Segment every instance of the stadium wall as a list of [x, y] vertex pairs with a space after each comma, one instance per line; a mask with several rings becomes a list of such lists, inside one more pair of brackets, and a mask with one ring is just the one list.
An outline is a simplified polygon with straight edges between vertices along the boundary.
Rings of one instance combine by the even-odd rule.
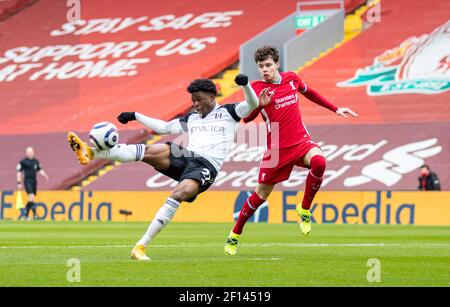
[[[384, 224], [441, 225], [450, 226], [450, 192], [402, 192], [380, 191], [355, 191], [349, 192], [323, 191], [317, 195], [316, 200], [311, 209], [313, 214], [313, 222], [321, 224]], [[168, 196], [170, 192], [120, 191], [45, 191], [38, 194], [36, 202], [38, 216], [43, 220], [66, 221], [70, 220], [79, 221], [124, 221], [125, 217], [119, 214], [120, 209], [132, 211], [132, 215], [128, 217], [128, 221], [150, 221]], [[232, 223], [241, 209], [242, 204], [251, 192], [243, 191], [210, 191], [200, 195], [194, 204], [184, 203], [173, 221], [178, 222], [217, 222]], [[300, 203], [303, 196], [303, 192], [293, 191], [276, 191], [252, 218], [252, 221], [275, 224], [296, 222], [297, 218], [295, 210], [296, 204]], [[20, 211], [16, 207], [16, 191], [0, 191], [0, 220], [17, 220]]]
[[[283, 71], [295, 71], [316, 56], [339, 43], [344, 37], [344, 23], [345, 15], [344, 10], [339, 10], [334, 13], [329, 15], [325, 21], [295, 37], [292, 38], [283, 44], [282, 53], [282, 59], [284, 59], [281, 67]], [[320, 36], [320, 40], [316, 39]], [[259, 77], [259, 72], [257, 76]]]

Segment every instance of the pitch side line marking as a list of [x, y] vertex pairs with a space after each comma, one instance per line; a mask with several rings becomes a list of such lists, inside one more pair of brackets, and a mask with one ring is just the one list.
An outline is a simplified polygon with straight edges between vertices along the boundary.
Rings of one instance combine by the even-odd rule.
[[[205, 261], [218, 261], [222, 262], [227, 260], [232, 261], [250, 260], [251, 261], [280, 261], [281, 259], [282, 258], [270, 257], [266, 258], [262, 257], [238, 257], [240, 258], [232, 257], [227, 257], [223, 258], [209, 258]], [[193, 261], [198, 262], [200, 258], [196, 258], [194, 259], [157, 259], [158, 262], [180, 262]]]
[[[293, 247], [380, 247], [403, 246], [449, 246], [450, 243], [405, 243], [407, 244], [399, 243], [346, 243], [341, 244], [313, 243], [263, 243], [259, 244], [245, 243], [240, 246], [247, 247], [270, 247], [274, 246]], [[66, 246], [62, 245], [44, 246], [0, 246], [0, 249], [29, 249], [52, 248], [66, 248], [70, 249], [83, 248], [132, 248], [134, 245], [127, 245], [78, 245]], [[150, 245], [149, 248], [162, 248], [166, 247], [168, 248], [191, 247], [211, 247], [222, 246], [222, 243], [208, 243], [204, 244], [200, 243], [189, 243], [185, 244], [170, 244]]]

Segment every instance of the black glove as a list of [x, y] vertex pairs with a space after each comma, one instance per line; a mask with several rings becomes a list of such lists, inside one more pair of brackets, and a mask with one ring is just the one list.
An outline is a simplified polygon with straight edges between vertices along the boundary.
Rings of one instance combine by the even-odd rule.
[[238, 74], [235, 78], [235, 80], [234, 80], [237, 85], [242, 86], [246, 86], [248, 83], [248, 76], [243, 74]]
[[119, 122], [123, 124], [127, 124], [129, 121], [133, 121], [136, 120], [135, 112], [122, 112], [117, 118]]

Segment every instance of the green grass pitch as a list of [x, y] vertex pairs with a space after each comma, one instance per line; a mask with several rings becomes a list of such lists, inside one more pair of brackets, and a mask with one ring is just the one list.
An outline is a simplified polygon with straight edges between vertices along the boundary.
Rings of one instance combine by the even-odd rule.
[[[450, 286], [450, 227], [391, 226], [369, 225], [313, 225], [312, 237], [301, 237], [296, 224], [273, 225], [248, 223], [238, 248], [238, 255], [234, 257], [226, 256], [223, 251], [223, 245], [232, 224], [184, 223], [172, 223], [157, 237], [148, 250], [148, 255], [153, 259], [149, 262], [138, 262], [130, 259], [130, 249], [148, 227], [146, 223], [14, 222], [4, 221], [0, 223], [0, 286], [250, 286]], [[81, 282], [69, 283], [66, 276], [68, 271], [67, 260], [76, 257], [80, 262]], [[369, 270], [368, 261], [371, 257], [380, 260], [380, 282], [369, 282], [366, 277]]]

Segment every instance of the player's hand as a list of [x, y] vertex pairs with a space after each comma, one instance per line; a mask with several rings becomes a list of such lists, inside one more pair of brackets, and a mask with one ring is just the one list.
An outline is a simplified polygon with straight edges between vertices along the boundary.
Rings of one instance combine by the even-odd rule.
[[235, 78], [234, 80], [237, 85], [242, 86], [246, 86], [248, 83], [248, 76], [244, 74], [238, 74]]
[[274, 93], [275, 92], [269, 93], [269, 88], [266, 88], [262, 90], [259, 95], [259, 105], [260, 107], [264, 107], [270, 103], [273, 97]]
[[117, 118], [119, 122], [123, 124], [127, 124], [129, 121], [133, 121], [136, 120], [135, 112], [122, 112]]
[[343, 116], [343, 117], [347, 118], [349, 117], [345, 114], [349, 114], [353, 116], [354, 117], [358, 117], [358, 114], [351, 110], [352, 109], [346, 108], [338, 108], [336, 112], [339, 116]]

